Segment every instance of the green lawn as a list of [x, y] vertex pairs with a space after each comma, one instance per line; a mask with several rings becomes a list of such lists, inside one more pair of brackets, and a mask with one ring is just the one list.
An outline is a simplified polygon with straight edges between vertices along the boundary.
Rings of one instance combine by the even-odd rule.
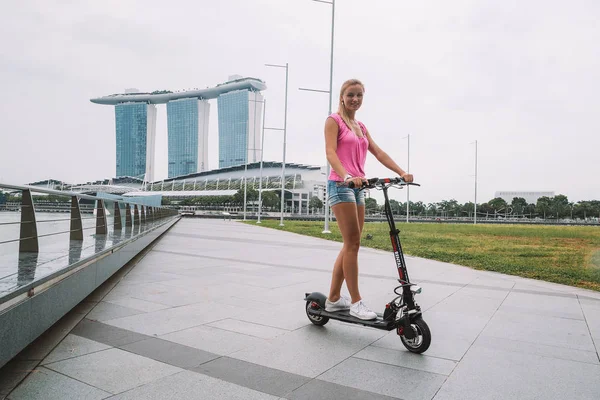
[[[398, 223], [401, 240], [405, 254], [467, 266], [482, 270], [486, 270], [580, 287], [600, 291], [600, 227], [510, 225], [410, 223]], [[330, 224], [331, 235], [322, 234], [323, 222], [295, 221], [285, 221], [285, 227], [279, 227], [279, 220], [263, 220], [262, 226], [341, 242], [341, 235], [335, 222]], [[387, 223], [365, 223], [362, 242], [363, 246], [392, 251]], [[374, 238], [367, 241], [366, 234], [371, 234]]]

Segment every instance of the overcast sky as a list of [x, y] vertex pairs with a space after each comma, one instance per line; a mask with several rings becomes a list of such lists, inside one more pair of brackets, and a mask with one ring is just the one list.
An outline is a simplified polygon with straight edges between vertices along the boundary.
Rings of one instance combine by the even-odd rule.
[[[412, 201], [434, 202], [444, 200], [472, 201], [474, 195], [475, 139], [478, 143], [478, 203], [489, 201], [498, 190], [549, 191], [567, 195], [570, 201], [600, 199], [600, 23], [600, 3], [596, 0], [430, 0], [336, 0], [334, 60], [334, 111], [341, 83], [350, 77], [363, 80], [366, 90], [363, 106], [357, 116], [369, 129], [375, 141], [406, 170], [407, 166], [407, 138], [410, 133], [410, 170], [422, 187], [411, 191]], [[264, 63], [289, 64], [287, 161], [315, 165], [325, 164], [323, 126], [328, 110], [328, 95], [297, 90], [301, 87], [328, 90], [331, 23], [331, 6], [309, 0], [62, 0], [23, 0], [5, 3], [0, 17], [1, 136], [0, 147], [0, 181], [19, 184], [50, 178], [78, 183], [115, 176], [115, 108], [93, 104], [88, 99], [133, 88], [146, 91], [214, 86], [234, 73], [266, 80], [267, 126], [283, 126], [285, 70], [265, 67]], [[167, 175], [166, 106], [157, 109], [157, 179]], [[209, 167], [218, 168], [217, 101], [211, 101]], [[276, 131], [266, 131], [265, 160], [281, 161], [282, 135]], [[367, 165], [368, 176], [392, 175], [369, 154]]]

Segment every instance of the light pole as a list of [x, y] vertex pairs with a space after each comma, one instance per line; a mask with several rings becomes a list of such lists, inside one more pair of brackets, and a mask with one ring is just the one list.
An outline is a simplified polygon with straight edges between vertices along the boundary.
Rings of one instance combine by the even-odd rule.
[[477, 140], [475, 140], [475, 178], [474, 187], [475, 185], [474, 194], [474, 224], [478, 223], [477, 222], [477, 163]]
[[[300, 88], [300, 90], [304, 90], [318, 92], [329, 93], [329, 103], [328, 116], [332, 114], [332, 87], [333, 65], [334, 43], [335, 21], [335, 0], [328, 1], [322, 0], [311, 0], [313, 1], [332, 5], [331, 39], [330, 54], [330, 70], [329, 91]], [[330, 172], [330, 167], [329, 162], [326, 158], [325, 197], [325, 212], [324, 229], [322, 233], [327, 234], [332, 232], [329, 229], [329, 204], [327, 186], [327, 182]]]
[[259, 206], [258, 213], [257, 224], [261, 223], [262, 199], [262, 187], [263, 171], [264, 149], [264, 138], [265, 126], [266, 104], [266, 98], [263, 101], [263, 113], [262, 124], [261, 147], [261, 151], [260, 170], [259, 191], [258, 208]]
[[[404, 138], [407, 138], [408, 147], [407, 152], [407, 172], [409, 175], [410, 171], [410, 134], [409, 134]], [[407, 212], [406, 219], [407, 224], [409, 221], [409, 195], [410, 185], [406, 185], [407, 191], [407, 197], [406, 212]]]
[[265, 66], [272, 67], [281, 68], [285, 68], [286, 72], [285, 95], [284, 121], [283, 131], [284, 133], [283, 142], [283, 159], [282, 166], [281, 189], [281, 207], [280, 226], [284, 226], [283, 220], [284, 216], [285, 175], [286, 149], [286, 139], [287, 117], [288, 91], [288, 62], [284, 65], [270, 64], [265, 64]]

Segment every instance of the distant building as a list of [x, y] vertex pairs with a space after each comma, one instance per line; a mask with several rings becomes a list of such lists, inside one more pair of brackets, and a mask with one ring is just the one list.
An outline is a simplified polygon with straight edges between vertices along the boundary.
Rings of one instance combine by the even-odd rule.
[[186, 98], [169, 101], [167, 105], [168, 131], [168, 174], [169, 178], [208, 170], [208, 133], [210, 105], [207, 101], [194, 98]]
[[132, 176], [144, 178], [150, 181], [154, 180], [154, 159], [156, 128], [156, 106], [152, 104], [142, 103], [124, 103], [115, 105], [116, 145], [116, 176]]
[[262, 128], [261, 123], [262, 115], [263, 97], [260, 92], [247, 90], [240, 90], [221, 94], [218, 98], [219, 142], [219, 168], [223, 168], [260, 161], [261, 135]]
[[[281, 177], [282, 169], [282, 162], [264, 162], [262, 172], [262, 184], [261, 180], [260, 161], [246, 165], [241, 165], [186, 175], [153, 182], [146, 182], [143, 189], [130, 191], [125, 195], [140, 197], [159, 194], [172, 199], [178, 199], [208, 196], [233, 195], [247, 183], [247, 187], [256, 190], [281, 192], [282, 183]], [[286, 163], [284, 183], [285, 203], [286, 210], [291, 212], [304, 214], [308, 213], [310, 199], [315, 196], [325, 203], [325, 188], [324, 167], [290, 163]]]
[[227, 82], [203, 89], [196, 88], [174, 92], [165, 89], [145, 94], [136, 89], [126, 89], [124, 93], [110, 95], [91, 99], [94, 104], [115, 105], [117, 148], [116, 176], [129, 176], [140, 177], [149, 182], [154, 180], [154, 166], [156, 122], [156, 104], [167, 104], [168, 124], [168, 177], [174, 177], [208, 170], [208, 126], [210, 109], [208, 99], [218, 99], [219, 114], [219, 167], [229, 166], [258, 161], [260, 157], [262, 106], [263, 98], [260, 91], [267, 89], [265, 83], [258, 79], [233, 75]]
[[555, 193], [553, 192], [541, 192], [526, 191], [522, 192], [520, 191], [499, 191], [494, 194], [496, 198], [500, 197], [508, 203], [512, 203], [514, 197], [519, 197], [524, 198], [528, 204], [536, 204], [538, 199], [541, 197], [554, 197]]

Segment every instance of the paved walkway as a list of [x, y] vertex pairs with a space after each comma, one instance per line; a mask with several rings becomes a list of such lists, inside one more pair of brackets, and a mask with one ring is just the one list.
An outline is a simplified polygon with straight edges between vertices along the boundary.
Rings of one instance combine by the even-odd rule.
[[[403, 399], [407, 400], [488, 399], [600, 399], [600, 293], [481, 271], [407, 256], [410, 278], [423, 286], [423, 293], [417, 297], [434, 337], [427, 353], [418, 356], [405, 350], [396, 334], [332, 321], [324, 327], [313, 326], [305, 316], [303, 294], [308, 291], [328, 291], [331, 267], [341, 244], [230, 221], [183, 219], [133, 268], [117, 277], [109, 287], [92, 295], [73, 312], [85, 317], [7, 398], [12, 399], [244, 399]], [[396, 273], [391, 253], [362, 248], [360, 256], [362, 294], [369, 305], [379, 310], [391, 297]]]

